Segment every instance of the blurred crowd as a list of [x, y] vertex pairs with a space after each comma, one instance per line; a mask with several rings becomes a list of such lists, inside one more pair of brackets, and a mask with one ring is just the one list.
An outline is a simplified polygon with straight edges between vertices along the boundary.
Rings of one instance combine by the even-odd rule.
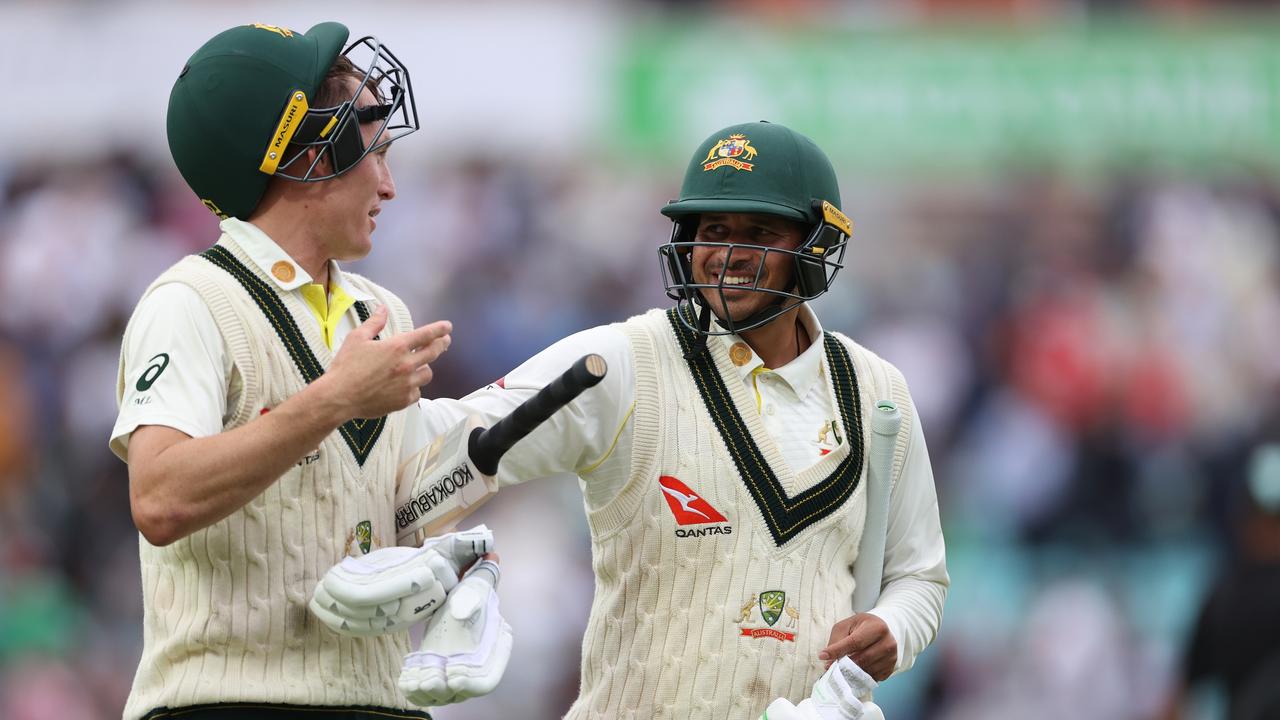
[[[1159, 718], [1180, 684], [1189, 634], [1211, 580], [1237, 556], [1236, 529], [1250, 447], [1276, 436], [1280, 401], [1280, 189], [1269, 174], [1246, 169], [1197, 180], [1134, 165], [1095, 177], [1068, 177], [1036, 166], [966, 181], [843, 176], [844, 206], [857, 225], [844, 272], [816, 308], [825, 327], [848, 333], [900, 366], [913, 386], [934, 463], [953, 583], [940, 637], [913, 671], [884, 683], [880, 697], [891, 719]], [[82, 720], [118, 717], [142, 646], [137, 534], [129, 513], [126, 467], [106, 449], [115, 414], [116, 365], [123, 326], [146, 284], [171, 262], [216, 240], [216, 222], [168, 166], [124, 151], [58, 164], [0, 166], [0, 718]], [[399, 195], [381, 214], [372, 257], [349, 266], [401, 294], [419, 320], [452, 319], [455, 337], [426, 396], [457, 396], [500, 377], [520, 361], [565, 334], [664, 304], [656, 248], [671, 230], [656, 208], [675, 194], [681, 168], [627, 170], [585, 158], [535, 166], [480, 154], [435, 164], [395, 166]], [[564, 479], [533, 482], [506, 492], [483, 511], [504, 557], [503, 608], [515, 628], [516, 654], [496, 695], [437, 713], [439, 718], [558, 718], [576, 693], [579, 639], [591, 596], [589, 544], [575, 483]], [[1184, 717], [1216, 717], [1224, 702], [1213, 690], [1188, 695]]]

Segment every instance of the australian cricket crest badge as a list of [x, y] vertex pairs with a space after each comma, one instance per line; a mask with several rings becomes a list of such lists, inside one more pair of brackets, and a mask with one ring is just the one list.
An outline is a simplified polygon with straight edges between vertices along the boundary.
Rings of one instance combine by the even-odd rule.
[[750, 141], [744, 134], [736, 133], [724, 139], [719, 140], [709, 151], [703, 162], [703, 171], [707, 172], [718, 168], [728, 166], [738, 170], [751, 171], [754, 165], [743, 160], [753, 160], [757, 153], [757, 149], [751, 145]]
[[[794, 605], [788, 604], [785, 591], [777, 590], [767, 590], [750, 596], [737, 613], [736, 624], [740, 625], [740, 636], [752, 638], [770, 637], [781, 641], [795, 641], [795, 632], [777, 629], [773, 627], [785, 615], [784, 627], [794, 629], [798, 626], [799, 612]], [[763, 627], [753, 627], [758, 612], [760, 622], [764, 623]]]
[[356, 524], [349, 532], [346, 541], [345, 554], [349, 556], [353, 555], [353, 545], [359, 548], [362, 554], [368, 554], [372, 548], [372, 532], [371, 521], [367, 520], [363, 520]]
[[370, 552], [372, 539], [371, 534], [371, 522], [367, 519], [357, 524], [355, 531], [356, 539], [362, 552], [367, 555]]

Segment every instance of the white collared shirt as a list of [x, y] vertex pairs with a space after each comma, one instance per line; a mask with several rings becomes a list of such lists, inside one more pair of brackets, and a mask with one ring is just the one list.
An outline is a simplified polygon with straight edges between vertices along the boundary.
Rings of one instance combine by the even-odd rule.
[[805, 306], [799, 316], [809, 337], [814, 340], [799, 356], [780, 368], [767, 368], [760, 357], [736, 335], [711, 336], [708, 341], [722, 343], [746, 387], [753, 392], [759, 414], [766, 429], [777, 444], [789, 466], [798, 473], [817, 462], [823, 455], [835, 449], [843, 440], [832, 425], [835, 415], [823, 380], [826, 360], [822, 341], [822, 328], [815, 315]]
[[[209, 309], [195, 289], [181, 283], [170, 283], [157, 288], [141, 302], [135, 312], [129, 346], [122, 349], [128, 369], [145, 369], [159, 353], [168, 354], [169, 360], [163, 371], [166, 382], [153, 384], [146, 393], [145, 405], [134, 402], [139, 394], [133, 382], [127, 382], [109, 445], [116, 455], [126, 460], [130, 434], [142, 425], [162, 425], [176, 429], [191, 437], [208, 437], [221, 432], [227, 419], [227, 396], [233, 374], [233, 361]], [[315, 280], [266, 234], [251, 223], [232, 218], [221, 222], [221, 230], [233, 238], [249, 257], [282, 292], [301, 294], [300, 288]], [[330, 260], [329, 269], [330, 284], [338, 286], [356, 301], [369, 301], [375, 298], [349, 284], [336, 262]], [[353, 307], [346, 312], [334, 328], [333, 348], [336, 352], [348, 332], [361, 322]]]

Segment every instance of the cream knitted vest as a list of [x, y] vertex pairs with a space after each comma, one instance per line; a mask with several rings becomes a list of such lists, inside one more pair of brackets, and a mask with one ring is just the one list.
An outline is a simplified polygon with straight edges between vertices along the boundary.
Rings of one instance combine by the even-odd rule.
[[[905, 383], [896, 369], [846, 338], [827, 335], [844, 353], [828, 345], [823, 376], [833, 408], [841, 408], [840, 432], [848, 441], [803, 472], [792, 472], [764, 428], [752, 398], [720, 343], [708, 343], [711, 362], [698, 377], [690, 370], [668, 312], [655, 310], [619, 325], [630, 339], [636, 376], [633, 470], [628, 483], [614, 500], [588, 516], [592, 534], [596, 592], [584, 642], [580, 695], [566, 717], [574, 719], [648, 718], [738, 720], [757, 717], [776, 696], [799, 702], [824, 671], [817, 658], [835, 622], [851, 615], [852, 571], [865, 519], [865, 443], [870, 435], [870, 414], [876, 399], [893, 398], [904, 412], [893, 477], [900, 473], [912, 419]], [[760, 460], [770, 467], [779, 485], [769, 491], [767, 473], [741, 473], [736, 462], [750, 462], [751, 444], [741, 438], [730, 448], [714, 421], [702, 392], [715, 384], [708, 375], [717, 374], [726, 395], [715, 411], [725, 422], [734, 406]], [[842, 403], [833, 376], [846, 390]], [[723, 522], [701, 521], [719, 515]]]
[[[402, 411], [378, 420], [348, 422], [247, 505], [211, 526], [162, 548], [139, 539], [144, 602], [144, 649], [123, 717], [138, 718], [154, 708], [234, 701], [313, 705], [362, 705], [410, 708], [395, 685], [402, 658], [409, 650], [406, 634], [364, 639], [342, 637], [325, 628], [308, 612], [307, 603], [320, 576], [345, 556], [395, 544], [394, 507], [395, 473], [406, 420]], [[304, 371], [317, 375], [333, 360], [307, 307], [295, 294], [282, 294], [229, 236], [223, 235], [217, 246], [199, 256], [189, 256], [162, 275], [148, 290], [173, 281], [193, 287], [206, 301], [234, 360], [235, 372], [224, 429], [237, 428], [305, 387]], [[409, 313], [395, 296], [363, 278], [348, 273], [349, 282], [388, 306], [391, 315], [383, 337], [412, 329]]]

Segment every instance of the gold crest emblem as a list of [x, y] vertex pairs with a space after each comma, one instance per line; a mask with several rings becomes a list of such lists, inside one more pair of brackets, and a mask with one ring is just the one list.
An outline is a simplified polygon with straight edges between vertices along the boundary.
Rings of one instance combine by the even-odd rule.
[[[823, 445], [838, 445], [843, 442], [837, 429], [834, 419], [823, 423], [820, 427], [818, 434], [818, 444]], [[828, 436], [831, 436], [831, 441], [828, 440]]]
[[211, 200], [203, 197], [200, 202], [208, 209], [216, 215], [222, 220], [228, 219], [229, 216], [224, 212]]
[[750, 140], [744, 134], [736, 133], [725, 139], [719, 140], [709, 151], [703, 162], [703, 168], [704, 172], [727, 166], [750, 172], [754, 164], [743, 160], [753, 160], [757, 154], [757, 149], [750, 144]]
[[[792, 603], [787, 602], [786, 592], [779, 590], [772, 590], [752, 594], [736, 613], [735, 624], [739, 626], [739, 636], [753, 639], [770, 638], [781, 641], [795, 642], [800, 612]], [[772, 627], [785, 615], [786, 619], [784, 625], [793, 630], [783, 630]], [[766, 625], [765, 627], [752, 627], [757, 614]]]
[[830, 453], [837, 446], [843, 443], [834, 419], [823, 423], [820, 427], [818, 433], [817, 440], [820, 455], [824, 456]]
[[362, 554], [368, 554], [372, 548], [372, 543], [371, 522], [367, 520], [360, 522], [348, 532], [346, 539], [344, 551], [347, 556], [354, 556], [354, 550], [358, 547]]
[[371, 533], [371, 522], [367, 520], [361, 522], [356, 526], [354, 534], [361, 550], [365, 554], [370, 553], [372, 540]]
[[251, 26], [255, 28], [265, 30], [276, 33], [285, 38], [291, 38], [295, 35], [292, 30], [278, 26], [258, 23], [252, 23]]

